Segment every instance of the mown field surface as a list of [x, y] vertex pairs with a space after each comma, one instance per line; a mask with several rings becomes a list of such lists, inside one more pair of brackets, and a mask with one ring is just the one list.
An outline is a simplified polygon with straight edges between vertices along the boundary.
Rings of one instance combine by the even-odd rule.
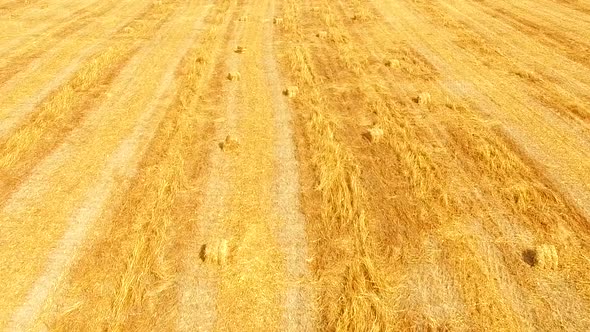
[[590, 331], [590, 0], [154, 0], [0, 0], [0, 330], [14, 331]]

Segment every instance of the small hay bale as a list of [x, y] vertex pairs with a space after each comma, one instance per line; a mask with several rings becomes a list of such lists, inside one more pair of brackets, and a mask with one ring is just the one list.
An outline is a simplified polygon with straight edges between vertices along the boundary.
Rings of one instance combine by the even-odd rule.
[[351, 18], [351, 20], [356, 21], [363, 21], [367, 20], [367, 15], [363, 13], [355, 13]]
[[227, 135], [224, 141], [219, 143], [219, 147], [224, 151], [229, 151], [237, 149], [239, 146], [239, 141], [234, 137], [230, 135]]
[[240, 21], [244, 22], [248, 20], [248, 16], [246, 15], [242, 15], [244, 16], [240, 16], [238, 19], [238, 21]]
[[299, 88], [296, 86], [288, 86], [282, 93], [290, 98], [294, 98], [299, 92]]
[[423, 92], [418, 95], [417, 100], [418, 104], [423, 105], [428, 105], [431, 103], [432, 99], [430, 93], [426, 92]]
[[315, 35], [319, 38], [322, 39], [326, 39], [328, 36], [328, 32], [326, 31], [320, 31]]
[[399, 60], [395, 59], [387, 59], [389, 60], [385, 60], [384, 65], [385, 63], [385, 66], [393, 68], [400, 68], [401, 66], [401, 64]]
[[379, 142], [383, 137], [384, 133], [383, 129], [377, 127], [373, 127], [368, 129], [367, 130], [363, 135], [366, 139], [367, 138], [370, 142], [375, 143]]
[[227, 263], [229, 255], [229, 249], [228, 240], [224, 239], [217, 239], [212, 242], [204, 245], [203, 244], [201, 251], [201, 259], [208, 264], [215, 265], [219, 265], [223, 266]]
[[538, 75], [533, 71], [529, 70], [525, 70], [523, 71], [514, 71], [515, 74], [520, 77], [524, 79], [528, 80], [532, 82], [536, 82], [540, 81], [540, 79]]
[[276, 17], [274, 18], [273, 19], [273, 24], [278, 25], [282, 25], [283, 23], [283, 18]]
[[236, 50], [234, 51], [237, 53], [241, 54], [246, 52], [247, 48], [243, 46], [237, 46]]
[[556, 247], [553, 245], [544, 244], [537, 246], [535, 253], [536, 253], [535, 258], [535, 266], [544, 269], [557, 269], [558, 265], [558, 256]]
[[227, 74], [227, 79], [231, 81], [239, 81], [241, 78], [241, 74], [238, 72], [231, 72]]

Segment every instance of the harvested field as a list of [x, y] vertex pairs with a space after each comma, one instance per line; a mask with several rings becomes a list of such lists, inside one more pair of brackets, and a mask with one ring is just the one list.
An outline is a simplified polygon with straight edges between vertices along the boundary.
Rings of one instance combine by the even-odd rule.
[[590, 331], [590, 39], [590, 2], [558, 0], [256, 0], [74, 0], [0, 0], [0, 173], [0, 330], [18, 331]]

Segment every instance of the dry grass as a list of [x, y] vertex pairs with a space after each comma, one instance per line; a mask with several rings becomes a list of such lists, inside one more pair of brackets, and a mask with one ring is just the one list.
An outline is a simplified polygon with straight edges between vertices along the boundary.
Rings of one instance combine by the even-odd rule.
[[[567, 242], [582, 251], [586, 250], [580, 239], [563, 241], [580, 227], [583, 218], [543, 175], [538, 166], [494, 128], [486, 127], [475, 110], [463, 107], [443, 109], [432, 98], [448, 95], [436, 68], [417, 51], [399, 41], [401, 37], [383, 27], [380, 20], [356, 20], [352, 27], [340, 19], [361, 10], [364, 4], [347, 1], [340, 6], [323, 1], [317, 9], [301, 7], [293, 0], [285, 5], [284, 52], [289, 56], [285, 65], [294, 80], [307, 93], [293, 101], [305, 131], [301, 132], [300, 153], [310, 160], [310, 172], [318, 195], [306, 198], [307, 215], [315, 216], [312, 222], [317, 241], [315, 266], [321, 289], [322, 329], [329, 330], [523, 330], [531, 327], [550, 329], [559, 324], [551, 314], [551, 307], [563, 300], [551, 299], [551, 292], [534, 286], [547, 283], [541, 275], [530, 275], [521, 251], [537, 241], [553, 243], [559, 237], [560, 258]], [[387, 133], [380, 145], [369, 145], [361, 140], [358, 125], [367, 115]], [[587, 290], [581, 272], [588, 262], [576, 259], [568, 271], [573, 273], [564, 284], [575, 285], [577, 294], [587, 300]], [[395, 58], [405, 65], [393, 77], [388, 69], [371, 65], [371, 59]], [[319, 31], [329, 32], [329, 46], [311, 37]], [[374, 270], [346, 262], [363, 261], [360, 257], [369, 257]], [[544, 319], [538, 322], [520, 310], [532, 310]], [[353, 294], [373, 294], [362, 301], [352, 300]], [[330, 87], [322, 87], [320, 77], [329, 77]], [[421, 263], [422, 257], [434, 255], [430, 265]], [[367, 239], [366, 247], [355, 242], [359, 236]], [[584, 327], [584, 323], [570, 321], [568, 326]], [[381, 63], [393, 67], [398, 65], [392, 61]], [[440, 269], [436, 274], [430, 272], [434, 266]], [[429, 91], [416, 96], [415, 91]], [[439, 243], [434, 247], [423, 243]]]
[[[202, 143], [210, 129], [201, 119], [200, 110], [194, 106], [205, 78], [211, 75], [212, 50], [220, 46], [223, 29], [219, 28], [228, 21], [229, 1], [224, 1], [210, 17], [211, 27], [182, 62], [177, 79], [178, 89], [175, 100], [159, 128], [128, 194], [123, 197], [123, 201], [110, 225], [84, 257], [84, 263], [76, 265], [71, 275], [71, 286], [64, 290], [63, 302], [51, 305], [58, 310], [48, 319], [51, 329], [62, 331], [105, 329], [111, 331], [148, 330], [171, 330], [178, 320], [176, 308], [179, 294], [176, 272], [182, 267], [181, 250], [188, 242], [194, 222], [191, 217], [197, 203], [184, 197], [194, 184], [195, 178], [203, 167], [202, 162], [207, 147]], [[220, 242], [217, 261], [222, 263], [226, 256], [227, 242]]]
[[[506, 257], [510, 257], [512, 263], [505, 268], [518, 270], [523, 262], [545, 269], [556, 269], [558, 263], [557, 250], [561, 257], [570, 261], [565, 269], [561, 269], [564, 284], [575, 285], [577, 295], [585, 299], [589, 299], [590, 290], [584, 280], [584, 271], [590, 267], [577, 253], [587, 250], [585, 243], [587, 236], [582, 215], [559, 192], [541, 171], [542, 167], [528, 157], [503, 131], [486, 129], [482, 122], [464, 119], [460, 129], [456, 127], [459, 121], [455, 118], [449, 127], [453, 138], [465, 154], [471, 158], [474, 163], [474, 171], [482, 182], [490, 181], [489, 195], [501, 200], [500, 206], [512, 213], [513, 217], [511, 229], [517, 226], [533, 236], [536, 241], [556, 243], [552, 245], [541, 245], [535, 251], [521, 257], [516, 255], [517, 249], [508, 245], [500, 245]], [[567, 297], [552, 297], [551, 292], [537, 288], [534, 284], [547, 282], [525, 274], [515, 279], [520, 290], [525, 292], [530, 300], [551, 296], [553, 305], [567, 306], [569, 301], [576, 301]], [[545, 304], [536, 303], [535, 310], [545, 313], [544, 319], [536, 324], [544, 329], [555, 326], [556, 322], [551, 315], [552, 309]], [[580, 329], [585, 323], [572, 319], [582, 311], [569, 312], [570, 318], [567, 323]], [[487, 227], [500, 235], [506, 231], [501, 231], [502, 226], [497, 220]], [[504, 297], [515, 303], [521, 300], [510, 294]], [[469, 116], [469, 109], [459, 109], [460, 116]], [[506, 233], [500, 236], [515, 236], [515, 234]]]
[[[310, 242], [319, 321], [316, 328], [321, 331], [459, 331], [589, 330], [590, 326], [590, 237], [587, 218], [576, 208], [571, 197], [547, 175], [547, 166], [529, 157], [528, 144], [515, 141], [507, 130], [485, 121], [472, 94], [454, 90], [464, 80], [478, 90], [497, 82], [485, 77], [459, 77], [443, 68], [450, 58], [434, 61], [440, 54], [427, 54], [423, 48], [468, 49], [461, 59], [475, 63], [528, 88], [521, 96], [539, 99], [585, 126], [588, 116], [586, 95], [562, 91], [560, 79], [506, 56], [515, 52], [501, 52], [476, 37], [494, 28], [449, 7], [496, 9], [494, 1], [450, 3], [421, 0], [389, 0], [368, 2], [356, 0], [302, 2], [289, 0], [282, 2], [282, 14], [271, 21], [281, 33], [279, 45], [283, 70], [291, 85], [283, 91], [294, 111], [302, 176], [302, 196]], [[183, 258], [196, 228], [194, 217], [213, 126], [227, 119], [204, 116], [203, 91], [218, 92], [224, 81], [224, 67], [211, 50], [221, 50], [233, 32], [223, 27], [232, 20], [249, 21], [243, 11], [231, 9], [239, 1], [223, 0], [209, 19], [210, 27], [178, 69], [173, 100], [127, 193], [117, 193], [110, 208], [116, 215], [104, 215], [95, 242], [82, 253], [83, 263], [76, 264], [45, 318], [50, 329], [62, 331], [109, 330], [116, 331], [173, 330], [178, 321], [179, 277]], [[0, 197], [13, 189], [38, 162], [68, 134], [106, 93], [111, 78], [135, 51], [130, 41], [150, 35], [178, 2], [155, 2], [146, 17], [123, 29], [117, 36], [115, 46], [101, 53], [36, 108], [34, 115], [11, 136], [0, 141]], [[261, 214], [253, 213], [251, 219], [229, 218], [223, 224], [240, 234], [238, 239], [213, 238], [202, 246], [200, 258], [214, 271], [220, 271], [220, 303], [230, 303], [237, 293], [256, 309], [217, 305], [218, 329], [267, 317], [250, 317], [252, 312], [279, 310], [283, 276], [271, 275], [282, 267], [281, 255], [272, 250], [260, 250], [273, 235]], [[434, 23], [429, 35], [440, 29], [453, 38], [427, 43], [402, 26], [388, 26], [370, 3], [415, 13]], [[508, 28], [519, 23], [537, 38], [552, 44], [560, 35], [497, 9], [493, 11]], [[224, 152], [239, 149], [240, 142], [230, 134], [219, 145]], [[241, 193], [237, 189], [224, 206], [234, 210], [250, 205], [235, 202]], [[242, 186], [247, 177], [231, 177], [229, 186], [256, 190], [255, 186]], [[254, 51], [239, 59], [252, 66], [259, 44], [248, 43]], [[246, 83], [258, 82], [257, 71], [247, 71]], [[257, 294], [256, 285], [262, 275], [269, 285]], [[239, 131], [244, 148], [250, 148], [251, 138]], [[240, 72], [229, 72], [227, 80], [240, 81]], [[233, 52], [243, 54], [247, 48], [239, 45]], [[242, 106], [261, 99], [247, 97]], [[236, 164], [233, 153], [222, 156]], [[562, 45], [560, 49], [575, 50], [575, 46]], [[490, 98], [492, 107], [501, 100]], [[252, 22], [235, 26], [252, 27]], [[249, 168], [244, 162], [239, 173]]]
[[[37, 106], [31, 117], [7, 138], [0, 138], [0, 149], [4, 150], [0, 158], [0, 181], [3, 185], [0, 191], [0, 197], [4, 196], [19, 184], [39, 161], [61, 143], [65, 138], [84, 118], [107, 93], [109, 84], [120, 70], [138, 49], [132, 41], [120, 38], [126, 33], [124, 29], [115, 36], [119, 41], [111, 45], [87, 61], [74, 75], [70, 80], [59, 88]], [[164, 10], [152, 7], [143, 13], [138, 19], [154, 16], [157, 11], [160, 19], [152, 20], [150, 24], [141, 26], [134, 24], [130, 25], [139, 37], [148, 36], [158, 29], [172, 12], [171, 8]]]
[[[314, 69], [310, 51], [296, 35], [289, 33], [286, 51], [289, 55], [286, 65], [290, 70], [290, 78], [305, 90], [306, 94], [297, 99], [296, 108], [303, 111], [307, 119], [304, 124], [306, 141], [305, 150], [309, 151], [314, 171], [315, 185], [320, 194], [319, 219], [312, 227], [317, 232], [319, 241], [316, 245], [315, 251], [318, 257], [315, 261], [316, 271], [321, 287], [320, 307], [322, 324], [319, 329], [346, 331], [377, 331], [386, 329], [387, 315], [381, 294], [384, 290], [381, 278], [373, 262], [371, 244], [368, 235], [367, 223], [363, 206], [364, 198], [362, 189], [359, 185], [359, 171], [346, 147], [334, 136], [334, 124], [330, 118], [330, 112], [324, 107], [328, 105], [321, 95], [320, 82]], [[296, 2], [290, 1], [286, 4], [285, 19], [294, 33], [299, 31], [297, 17], [301, 17], [301, 6]]]
[[[102, 83], [106, 83], [129, 57], [132, 49], [111, 48], [86, 64], [75, 74], [74, 78], [51, 95], [40, 105], [30, 121], [22, 126], [2, 143], [4, 153], [0, 158], [0, 168], [5, 169], [13, 168], [18, 162], [26, 158], [36, 155], [41, 148], [38, 144], [43, 140], [58, 141], [57, 137], [53, 139], [47, 139], [47, 135], [57, 136], [63, 134], [64, 129], [78, 122], [73, 122], [80, 118], [79, 112], [83, 112], [82, 108], [90, 99], [86, 93], [89, 89]], [[85, 95], [87, 99], [79, 98], [80, 93]]]

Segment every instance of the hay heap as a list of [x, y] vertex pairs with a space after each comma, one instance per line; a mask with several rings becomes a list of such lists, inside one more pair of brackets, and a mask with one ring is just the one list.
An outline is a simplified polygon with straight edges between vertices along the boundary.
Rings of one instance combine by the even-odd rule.
[[388, 59], [384, 61], [385, 66], [395, 68], [400, 68], [401, 66], [401, 64], [399, 60], [395, 59]]
[[319, 38], [322, 39], [326, 39], [328, 36], [328, 32], [326, 31], [320, 31], [315, 35]]
[[238, 72], [231, 72], [227, 74], [227, 79], [231, 81], [239, 81], [241, 78], [241, 74]]
[[223, 151], [229, 151], [237, 149], [239, 147], [239, 143], [237, 139], [236, 138], [231, 136], [232, 135], [227, 135], [224, 141], [218, 144]]
[[417, 102], [421, 105], [428, 105], [431, 103], [432, 99], [430, 93], [426, 92], [423, 92], [419, 94], [417, 98]]
[[299, 88], [296, 86], [288, 86], [283, 92], [283, 94], [291, 98], [295, 97], [299, 92]]
[[219, 265], [223, 266], [227, 263], [229, 255], [229, 251], [228, 240], [224, 239], [217, 239], [211, 243], [204, 246], [204, 252], [203, 257], [204, 261], [208, 264], [215, 265]]
[[383, 137], [384, 133], [383, 129], [377, 127], [373, 127], [368, 129], [367, 130], [363, 135], [366, 139], [367, 138], [370, 142], [375, 143], [379, 142]]
[[535, 254], [535, 266], [544, 269], [557, 269], [558, 265], [558, 256], [556, 247], [553, 245], [544, 244], [537, 246]]

